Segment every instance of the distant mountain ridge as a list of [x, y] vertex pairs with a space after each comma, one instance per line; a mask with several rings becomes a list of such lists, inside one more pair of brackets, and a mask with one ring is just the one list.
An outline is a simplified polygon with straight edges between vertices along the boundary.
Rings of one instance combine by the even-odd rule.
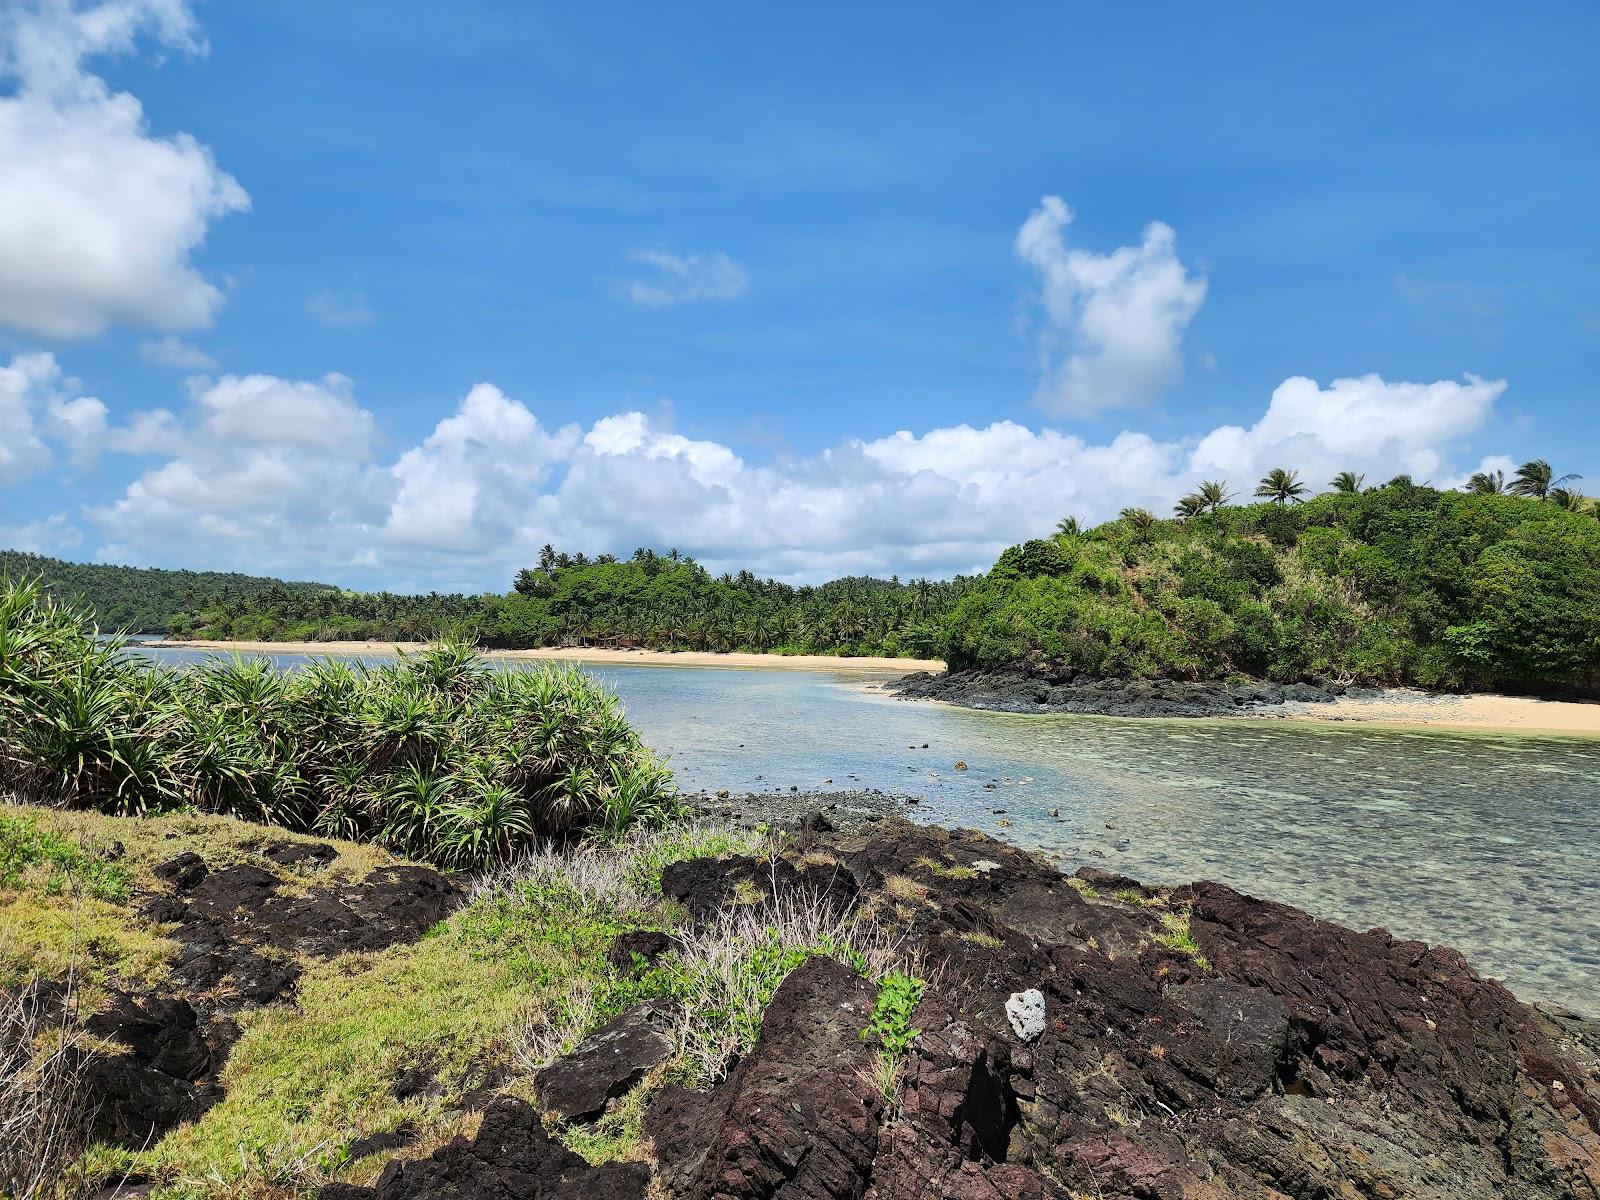
[[59, 598], [80, 600], [91, 608], [101, 629], [125, 629], [139, 633], [165, 633], [179, 615], [196, 611], [224, 596], [263, 601], [273, 596], [338, 590], [331, 585], [313, 582], [296, 582], [229, 572], [175, 570], [114, 565], [75, 563], [20, 551], [0, 550], [0, 578], [39, 578], [48, 591]]

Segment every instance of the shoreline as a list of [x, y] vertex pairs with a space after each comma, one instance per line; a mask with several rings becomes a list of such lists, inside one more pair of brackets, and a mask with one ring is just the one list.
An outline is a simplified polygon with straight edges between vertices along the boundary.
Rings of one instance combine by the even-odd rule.
[[1333, 725], [1357, 724], [1393, 728], [1422, 728], [1458, 732], [1600, 738], [1600, 703], [1481, 693], [1468, 694], [1430, 693], [1414, 689], [1387, 689], [1374, 696], [1341, 696], [1323, 704], [1285, 704], [1277, 710], [1264, 708], [1240, 715], [1243, 719], [1306, 722]]
[[[762, 669], [835, 672], [856, 675], [891, 676], [919, 671], [942, 672], [946, 664], [938, 660], [862, 656], [790, 655], [750, 652], [671, 651], [637, 649], [564, 647], [545, 647], [515, 650], [479, 650], [485, 658], [518, 661], [576, 662], [599, 665], [667, 666], [733, 669]], [[421, 642], [352, 641], [308, 642], [178, 640], [163, 639], [138, 644], [148, 647], [249, 654], [356, 655], [393, 655], [418, 652], [427, 645]]]

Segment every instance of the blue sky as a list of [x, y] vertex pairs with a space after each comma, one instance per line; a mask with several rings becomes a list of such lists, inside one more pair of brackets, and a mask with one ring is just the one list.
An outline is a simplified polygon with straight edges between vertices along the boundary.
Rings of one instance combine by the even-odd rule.
[[500, 588], [543, 541], [590, 552], [674, 543], [722, 565], [811, 580], [849, 571], [947, 574], [976, 567], [1070, 511], [1096, 521], [1133, 502], [1164, 510], [1198, 478], [1224, 476], [1241, 492], [1269, 465], [1300, 467], [1319, 485], [1333, 466], [1453, 482], [1484, 462], [1542, 456], [1599, 484], [1600, 10], [1591, 4], [1346, 6], [893, 6], [406, 4], [114, 0], [90, 5], [0, 3], [0, 163], [0, 269], [0, 541], [84, 559], [255, 569], [362, 586]]

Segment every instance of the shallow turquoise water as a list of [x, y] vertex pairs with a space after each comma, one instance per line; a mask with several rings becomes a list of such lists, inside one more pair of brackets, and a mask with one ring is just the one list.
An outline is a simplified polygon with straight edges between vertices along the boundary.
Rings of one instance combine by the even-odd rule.
[[[1333, 727], [1274, 721], [1126, 719], [989, 713], [887, 697], [854, 677], [810, 672], [610, 665], [595, 670], [618, 693], [647, 741], [668, 756], [684, 789], [773, 790], [866, 787], [922, 796], [916, 819], [978, 827], [1021, 845], [1057, 854], [1067, 869], [1089, 862], [1163, 884], [1209, 877], [1356, 927], [1385, 926], [1398, 935], [1455, 945], [1486, 975], [1501, 977], [1523, 998], [1550, 1000], [1600, 1017], [1600, 741]], [[169, 662], [197, 659], [191, 651], [152, 651]], [[284, 654], [285, 667], [305, 660]]]

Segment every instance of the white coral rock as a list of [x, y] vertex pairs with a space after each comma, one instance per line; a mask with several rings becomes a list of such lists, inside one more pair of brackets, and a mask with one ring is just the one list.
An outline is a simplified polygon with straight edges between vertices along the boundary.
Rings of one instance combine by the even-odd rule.
[[1022, 992], [1012, 994], [1005, 1005], [1006, 1014], [1015, 1033], [1023, 1042], [1031, 1042], [1041, 1035], [1045, 1027], [1045, 998], [1039, 989], [1028, 989]]

